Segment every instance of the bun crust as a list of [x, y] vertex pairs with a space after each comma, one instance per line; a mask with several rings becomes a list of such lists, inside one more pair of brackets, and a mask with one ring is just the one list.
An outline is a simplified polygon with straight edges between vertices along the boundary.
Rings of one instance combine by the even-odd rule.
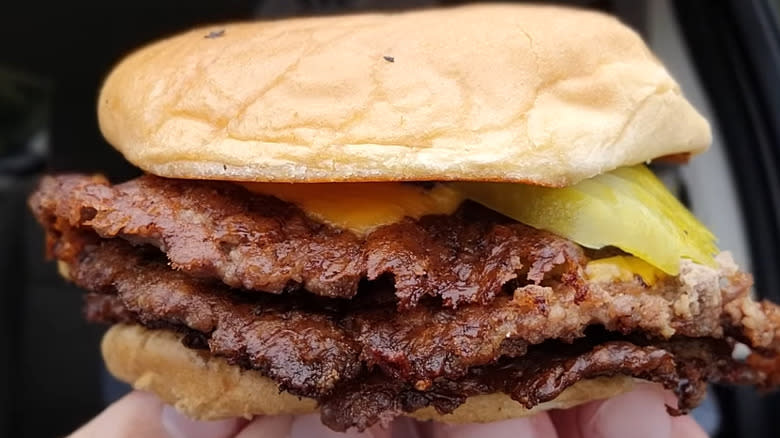
[[[181, 336], [172, 332], [146, 329], [138, 325], [115, 325], [103, 337], [102, 352], [109, 371], [118, 378], [133, 385], [137, 389], [153, 392], [166, 402], [192, 418], [210, 420], [232, 417], [250, 417], [257, 415], [301, 414], [316, 412], [316, 401], [280, 392], [274, 382], [253, 371], [245, 371], [205, 352], [189, 349], [181, 345]], [[483, 423], [530, 415], [549, 409], [567, 408], [593, 400], [611, 397], [630, 390], [633, 383], [632, 378], [619, 376], [581, 381], [565, 391], [556, 399], [528, 410], [502, 393], [471, 397], [450, 415], [440, 415], [432, 408], [422, 409], [410, 415], [419, 419], [453, 423]]]
[[127, 159], [148, 172], [167, 177], [205, 179], [292, 182], [414, 180], [491, 180], [563, 186], [600, 173], [669, 155], [701, 152], [711, 141], [709, 125], [685, 99], [678, 86], [636, 33], [614, 18], [596, 12], [548, 6], [481, 4], [444, 9], [421, 10], [391, 14], [369, 14], [216, 25], [193, 30], [152, 44], [126, 57], [107, 78], [99, 99], [99, 121], [103, 134]]

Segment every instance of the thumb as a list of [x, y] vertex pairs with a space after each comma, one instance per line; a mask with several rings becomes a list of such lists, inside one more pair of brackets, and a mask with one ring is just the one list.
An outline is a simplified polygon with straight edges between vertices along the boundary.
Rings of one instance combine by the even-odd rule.
[[172, 408], [164, 406], [162, 402], [154, 395], [138, 391], [134, 391], [112, 404], [96, 417], [69, 436], [69, 438], [124, 438], [137, 437], [160, 438], [177, 438], [181, 437], [196, 438], [226, 438], [234, 435], [240, 426], [238, 420], [231, 420], [215, 422], [196, 422], [189, 420], [174, 412]]
[[132, 392], [111, 405], [96, 417], [73, 433], [69, 438], [96, 438], [100, 437], [121, 438], [136, 436], [143, 436], [153, 438], [168, 438], [167, 434], [163, 429], [159, 420], [162, 408], [162, 404], [157, 398], [150, 394], [139, 392]]

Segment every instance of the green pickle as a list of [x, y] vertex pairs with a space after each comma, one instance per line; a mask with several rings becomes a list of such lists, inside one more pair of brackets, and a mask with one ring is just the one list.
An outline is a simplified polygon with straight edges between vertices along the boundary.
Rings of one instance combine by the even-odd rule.
[[588, 179], [570, 187], [552, 188], [510, 183], [475, 183], [467, 182], [451, 183], [451, 187], [470, 199], [525, 224], [563, 236], [585, 247], [596, 249], [613, 246], [645, 261], [670, 275], [678, 275], [681, 259], [686, 258], [701, 264], [714, 265], [714, 256], [718, 252], [715, 236], [669, 192], [660, 180], [644, 164], [622, 168]]

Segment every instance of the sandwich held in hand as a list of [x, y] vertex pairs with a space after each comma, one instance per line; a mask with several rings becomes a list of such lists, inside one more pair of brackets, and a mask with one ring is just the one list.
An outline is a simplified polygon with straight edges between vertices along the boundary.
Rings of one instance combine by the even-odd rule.
[[[226, 24], [197, 29], [146, 46], [121, 61], [105, 80], [97, 107], [104, 137], [146, 174], [130, 181], [112, 183], [100, 175], [45, 176], [29, 203], [46, 232], [48, 252], [65, 278], [84, 289], [87, 320], [112, 325], [101, 344], [107, 367], [116, 377], [153, 393], [194, 419], [318, 412], [326, 425], [335, 430], [362, 429], [403, 416], [447, 422], [488, 422], [571, 406], [625, 392], [639, 379], [674, 390], [680, 402], [667, 408], [672, 416], [687, 412], [701, 401], [708, 383], [742, 384], [770, 390], [780, 383], [780, 310], [775, 304], [750, 298], [751, 278], [717, 247], [715, 237], [671, 195], [645, 164], [660, 161], [680, 163], [708, 148], [710, 127], [684, 97], [678, 85], [635, 33], [605, 14], [557, 7], [484, 4], [457, 8]], [[737, 344], [747, 345], [748, 356], [732, 354]]]

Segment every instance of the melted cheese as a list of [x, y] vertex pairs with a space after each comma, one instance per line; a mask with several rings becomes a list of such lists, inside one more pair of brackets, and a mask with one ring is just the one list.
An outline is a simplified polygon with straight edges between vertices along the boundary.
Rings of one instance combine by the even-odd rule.
[[[391, 224], [407, 218], [418, 219], [424, 215], [452, 214], [471, 193], [460, 189], [462, 185], [436, 184], [429, 190], [418, 185], [395, 182], [378, 182], [374, 183], [239, 183], [254, 193], [272, 196], [297, 206], [308, 216], [314, 220], [363, 236], [380, 226]], [[584, 272], [590, 281], [602, 282], [634, 281], [638, 276], [646, 285], [653, 285], [667, 274], [658, 266], [636, 256], [617, 256], [590, 261]], [[531, 196], [510, 204], [511, 198], [504, 199], [503, 207], [523, 205], [531, 209], [541, 223], [567, 217], [560, 212], [565, 210], [567, 198], [555, 198], [550, 206], [550, 196]], [[633, 226], [612, 227], [608, 231], [601, 225], [604, 215], [593, 216], [598, 220], [587, 221], [588, 214], [571, 216], [577, 219], [574, 224], [584, 221], [592, 225], [586, 229], [597, 234], [626, 234]], [[486, 184], [470, 184], [470, 188], [486, 186]], [[532, 187], [525, 190], [554, 190]], [[576, 241], [565, 233], [555, 233]], [[507, 215], [507, 209], [494, 208]], [[531, 222], [531, 226], [544, 227]], [[508, 187], [519, 191], [514, 185]], [[627, 220], [624, 224], [634, 223]], [[623, 198], [612, 196], [619, 200]]]
[[631, 281], [638, 275], [644, 283], [650, 286], [654, 285], [659, 279], [666, 275], [664, 272], [650, 264], [634, 256], [615, 256], [606, 258], [593, 260], [588, 263], [585, 269], [585, 273], [588, 280], [595, 282], [624, 282]]
[[416, 219], [425, 215], [438, 214], [452, 214], [464, 199], [462, 195], [451, 188], [438, 184], [429, 190], [416, 185], [390, 182], [379, 182], [375, 183], [311, 183], [301, 184], [273, 183], [240, 183], [252, 192], [271, 196], [296, 205], [314, 220], [347, 230], [359, 235], [363, 235], [382, 225], [392, 224], [407, 217]]

